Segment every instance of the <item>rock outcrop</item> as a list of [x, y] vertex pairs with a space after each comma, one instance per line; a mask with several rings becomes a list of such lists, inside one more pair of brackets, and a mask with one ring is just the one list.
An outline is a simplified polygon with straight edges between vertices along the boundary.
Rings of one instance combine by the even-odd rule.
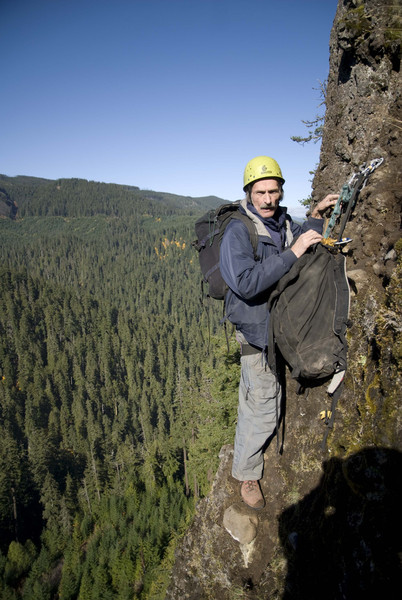
[[319, 167], [314, 180], [314, 198], [318, 200], [331, 191], [337, 192], [363, 164], [380, 157], [385, 161], [371, 176], [361, 192], [345, 234], [353, 240], [344, 248], [352, 290], [351, 325], [348, 336], [349, 362], [344, 391], [336, 412], [335, 424], [325, 451], [319, 449], [326, 428], [319, 414], [331, 406], [324, 386], [315, 387], [308, 395], [297, 396], [295, 382], [287, 382], [283, 454], [278, 456], [275, 442], [266, 450], [264, 476], [261, 485], [268, 504], [261, 512], [250, 511], [240, 500], [238, 483], [230, 475], [231, 447], [222, 449], [221, 464], [209, 496], [199, 502], [194, 522], [177, 548], [176, 559], [167, 598], [187, 600], [250, 598], [261, 599], [354, 598], [379, 596], [396, 599], [401, 581], [401, 498], [400, 468], [402, 460], [401, 387], [402, 330], [401, 285], [402, 116], [401, 111], [401, 3], [397, 2], [339, 0], [330, 40], [330, 65], [326, 102], [326, 114]]

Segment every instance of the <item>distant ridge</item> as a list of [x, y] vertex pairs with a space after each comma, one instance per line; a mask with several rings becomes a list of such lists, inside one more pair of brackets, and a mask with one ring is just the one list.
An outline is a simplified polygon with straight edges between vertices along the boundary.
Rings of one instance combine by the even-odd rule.
[[[194, 197], [151, 190], [143, 190], [138, 187], [121, 184], [99, 182], [76, 178], [64, 178], [55, 180], [23, 175], [11, 177], [0, 173], [0, 216], [13, 218], [17, 218], [23, 214], [28, 215], [38, 214], [38, 205], [42, 204], [40, 211], [41, 216], [57, 215], [62, 216], [72, 215], [73, 206], [78, 202], [82, 202], [81, 215], [91, 207], [91, 214], [108, 212], [106, 206], [112, 202], [119, 211], [126, 212], [130, 206], [140, 206], [144, 201], [148, 201], [157, 211], [158, 205], [163, 204], [163, 211], [180, 211], [184, 209], [196, 212], [214, 208], [228, 201], [213, 195], [202, 197]], [[58, 212], [54, 212], [56, 203], [59, 207]]]

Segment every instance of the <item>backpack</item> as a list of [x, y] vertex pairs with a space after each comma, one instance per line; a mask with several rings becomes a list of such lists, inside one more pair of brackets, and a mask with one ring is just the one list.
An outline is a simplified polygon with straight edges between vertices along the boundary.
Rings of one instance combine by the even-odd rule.
[[257, 250], [258, 238], [256, 227], [248, 217], [239, 211], [240, 201], [223, 204], [216, 209], [211, 209], [196, 221], [195, 226], [195, 231], [197, 238], [192, 244], [199, 253], [199, 261], [203, 277], [203, 283], [208, 284], [208, 296], [220, 300], [224, 300], [227, 289], [227, 286], [221, 275], [219, 262], [220, 246], [223, 235], [228, 224], [234, 218], [241, 220], [247, 227], [254, 253], [255, 260], [257, 260]]
[[[332, 399], [332, 406], [327, 427], [332, 428], [336, 403], [341, 393], [343, 380], [347, 365], [347, 351], [346, 330], [348, 325], [350, 293], [346, 272], [346, 259], [344, 255], [330, 250], [322, 244], [317, 244], [297, 260], [288, 273], [280, 279], [270, 297], [268, 303], [270, 314], [268, 352], [268, 362], [271, 369], [277, 373], [277, 349], [289, 367], [291, 376], [299, 382], [301, 389], [309, 385], [321, 384], [326, 380], [332, 379], [327, 390]], [[328, 430], [322, 444], [324, 449]]]
[[349, 287], [346, 274], [344, 254], [334, 254], [321, 244], [317, 244], [312, 252], [307, 252], [295, 262], [290, 271], [281, 278], [269, 299], [270, 321], [270, 336], [290, 367], [292, 377], [296, 379], [320, 379], [329, 377], [338, 371], [346, 369], [346, 355], [347, 347], [345, 336], [349, 311]]

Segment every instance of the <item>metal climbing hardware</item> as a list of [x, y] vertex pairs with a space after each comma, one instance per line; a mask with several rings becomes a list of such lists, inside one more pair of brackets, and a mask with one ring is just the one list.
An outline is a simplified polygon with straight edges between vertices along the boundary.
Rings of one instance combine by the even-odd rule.
[[355, 205], [357, 196], [360, 190], [364, 188], [370, 175], [381, 165], [384, 160], [383, 158], [372, 159], [369, 164], [363, 163], [360, 168], [359, 172], [353, 174], [347, 183], [343, 185], [341, 192], [323, 235], [324, 240], [329, 240], [332, 232], [339, 218], [343, 214], [340, 226], [340, 231], [337, 238], [339, 244], [342, 240], [342, 235], [351, 213]]

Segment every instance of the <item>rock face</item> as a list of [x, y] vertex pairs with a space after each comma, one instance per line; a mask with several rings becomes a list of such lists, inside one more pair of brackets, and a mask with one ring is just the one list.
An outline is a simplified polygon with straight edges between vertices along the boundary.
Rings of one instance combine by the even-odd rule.
[[179, 545], [167, 598], [189, 600], [246, 598], [300, 600], [319, 598], [399, 597], [397, 590], [402, 581], [401, 558], [402, 543], [401, 493], [402, 431], [400, 403], [401, 395], [402, 320], [401, 307], [401, 265], [402, 133], [400, 60], [402, 11], [400, 2], [339, 0], [330, 40], [330, 69], [327, 91], [327, 107], [319, 166], [315, 177], [313, 198], [317, 200], [330, 192], [338, 192], [362, 164], [381, 157], [385, 161], [371, 176], [361, 192], [344, 234], [354, 240], [344, 248], [352, 292], [351, 325], [348, 335], [349, 351], [345, 388], [336, 412], [335, 424], [325, 451], [319, 449], [326, 427], [319, 414], [331, 407], [325, 386], [319, 386], [298, 397], [294, 381], [287, 381], [283, 454], [278, 456], [275, 442], [266, 450], [264, 474], [261, 486], [267, 501], [265, 509], [256, 513], [241, 503], [238, 483], [230, 475], [231, 447], [222, 449], [221, 464], [210, 494], [199, 503], [193, 524]]
[[384, 163], [370, 178], [370, 182], [360, 193], [354, 221], [349, 224], [346, 232], [353, 240], [350, 250], [349, 270], [360, 269], [367, 272], [367, 285], [374, 270], [376, 277], [372, 280], [376, 288], [386, 287], [394, 269], [396, 256], [391, 259], [390, 252], [400, 237], [400, 219], [402, 192], [401, 180], [402, 174], [401, 144], [402, 126], [402, 96], [400, 67], [402, 6], [400, 2], [385, 3], [381, 0], [339, 2], [330, 40], [330, 66], [327, 89], [325, 123], [319, 167], [313, 183], [313, 198], [317, 200], [329, 191], [337, 192], [353, 173], [358, 172], [361, 165], [377, 158], [384, 157]]

